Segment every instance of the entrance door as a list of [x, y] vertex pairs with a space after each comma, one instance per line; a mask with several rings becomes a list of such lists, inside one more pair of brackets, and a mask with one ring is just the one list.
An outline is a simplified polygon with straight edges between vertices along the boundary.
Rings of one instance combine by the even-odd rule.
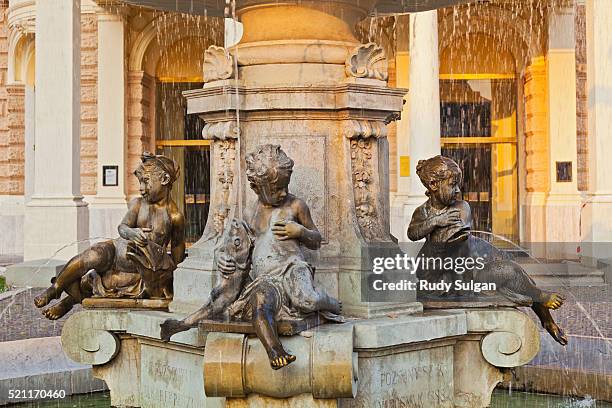
[[163, 154], [175, 160], [180, 166], [179, 178], [173, 186], [172, 197], [185, 217], [185, 238], [188, 245], [196, 242], [202, 235], [208, 216], [210, 201], [210, 142], [202, 139], [203, 121], [196, 115], [187, 115], [185, 100], [182, 95], [183, 91], [200, 87], [202, 83], [158, 83], [156, 98], [157, 111], [156, 142], [158, 154]]
[[511, 79], [441, 80], [441, 120], [442, 154], [451, 158], [457, 162], [463, 171], [463, 183], [462, 187], [463, 199], [469, 203], [472, 209], [474, 230], [490, 232], [518, 242], [518, 194], [516, 132], [516, 83]]

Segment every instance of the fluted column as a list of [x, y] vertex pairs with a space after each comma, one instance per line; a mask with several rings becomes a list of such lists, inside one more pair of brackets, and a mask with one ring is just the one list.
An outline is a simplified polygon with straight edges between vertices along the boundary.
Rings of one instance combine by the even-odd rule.
[[[34, 194], [26, 209], [24, 258], [28, 260], [53, 256], [55, 252], [63, 246], [88, 237], [88, 211], [80, 192], [80, 47], [74, 44], [80, 44], [80, 0], [56, 0], [52, 2], [38, 2], [36, 12], [36, 100], [35, 125], [36, 138]], [[60, 253], [60, 257], [67, 258], [81, 249], [77, 244]]]

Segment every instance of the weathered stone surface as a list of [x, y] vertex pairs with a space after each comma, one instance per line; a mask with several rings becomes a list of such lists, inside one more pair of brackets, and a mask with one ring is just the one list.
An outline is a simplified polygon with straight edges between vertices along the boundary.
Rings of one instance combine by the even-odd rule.
[[46, 287], [49, 285], [51, 278], [55, 277], [65, 264], [65, 261], [50, 259], [51, 260], [44, 259], [46, 260], [34, 260], [12, 265], [7, 268], [6, 275], [7, 284], [11, 286], [22, 287], [28, 286], [33, 287]]
[[515, 367], [524, 365], [533, 359], [540, 349], [540, 338], [538, 330], [534, 322], [525, 314], [515, 309], [505, 308], [506, 309], [483, 310], [466, 310], [468, 332], [489, 333], [481, 340], [481, 352], [488, 363], [497, 367]]
[[168, 346], [160, 343], [142, 342], [141, 367], [141, 402], [143, 407], [156, 408], [220, 408], [224, 405], [222, 398], [207, 398], [204, 393], [204, 372], [202, 368], [204, 363], [203, 351], [179, 346]]
[[369, 320], [361, 320], [354, 323], [355, 331], [355, 349], [370, 349], [387, 347], [394, 345], [430, 341], [443, 338], [463, 335], [467, 333], [467, 323], [465, 313], [461, 311], [441, 311], [437, 312], [428, 312], [421, 316], [409, 316], [394, 318], [384, 318]]
[[380, 350], [359, 353], [359, 385], [357, 394], [354, 400], [341, 399], [339, 406], [344, 408], [397, 407], [430, 407], [449, 408], [453, 407], [454, 394], [453, 385], [453, 344], [431, 343], [426, 346], [404, 349], [397, 347]]
[[0, 406], [10, 403], [29, 401], [28, 397], [17, 400], [8, 400], [9, 390], [65, 390], [66, 395], [79, 394], [105, 390], [106, 386], [103, 382], [93, 378], [90, 366], [74, 363], [67, 358], [62, 351], [59, 337], [46, 337], [0, 343], [0, 393]]
[[476, 335], [461, 340], [455, 345], [454, 352], [454, 399], [455, 407], [462, 408], [474, 408], [487, 407], [490, 405], [492, 393], [497, 384], [503, 380], [503, 376], [501, 370], [487, 362], [483, 357], [480, 351], [481, 346], [480, 343], [482, 336]]
[[104, 380], [109, 387], [111, 396], [111, 402], [113, 406], [120, 407], [141, 407], [141, 384], [140, 380], [141, 350], [140, 344], [137, 339], [132, 338], [125, 336], [121, 342], [121, 348], [115, 358], [107, 364], [94, 366], [93, 371], [94, 376]]

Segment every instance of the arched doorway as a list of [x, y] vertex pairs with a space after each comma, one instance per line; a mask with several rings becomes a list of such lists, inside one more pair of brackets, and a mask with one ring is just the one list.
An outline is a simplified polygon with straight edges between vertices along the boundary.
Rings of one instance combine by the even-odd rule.
[[180, 165], [180, 176], [173, 186], [172, 197], [186, 219], [185, 237], [188, 244], [196, 242], [201, 236], [207, 220], [210, 197], [210, 155], [209, 142], [202, 139], [201, 133], [204, 123], [196, 115], [187, 115], [183, 91], [203, 87], [202, 73], [204, 52], [209, 46], [222, 44], [224, 27], [222, 18], [173, 14], [159, 14], [146, 13], [140, 20], [139, 33], [132, 42], [129, 65], [136, 78], [133, 94], [143, 97], [136, 99], [131, 112], [142, 116], [130, 118], [136, 139], [130, 141], [137, 147], [155, 149], [157, 153], [173, 158]]

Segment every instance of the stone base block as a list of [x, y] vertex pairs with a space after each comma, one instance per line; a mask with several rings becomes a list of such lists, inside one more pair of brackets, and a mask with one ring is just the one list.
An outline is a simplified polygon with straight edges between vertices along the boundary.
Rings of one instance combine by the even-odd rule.
[[35, 287], [37, 288], [48, 287], [52, 278], [56, 277], [66, 263], [66, 261], [53, 259], [39, 259], [12, 265], [6, 268], [6, 281], [8, 286], [23, 287]]
[[348, 408], [404, 406], [481, 408], [488, 406], [493, 388], [502, 380], [504, 368], [522, 365], [532, 359], [539, 347], [537, 328], [527, 316], [514, 308], [468, 309], [426, 311], [424, 314], [374, 319], [354, 319], [344, 324], [328, 324], [281, 340], [289, 352], [294, 352], [298, 359], [287, 367], [276, 371], [271, 369], [266, 353], [258, 339], [240, 334], [208, 333], [195, 329], [175, 335], [170, 343], [160, 342], [160, 323], [177, 315], [156, 311], [114, 310], [88, 310], [72, 315], [64, 325], [62, 344], [67, 355], [82, 363], [94, 364], [94, 376], [104, 379], [110, 388], [112, 405], [149, 408], [226, 407]]
[[[77, 394], [83, 394], [107, 389], [103, 382], [94, 378], [90, 366], [72, 362], [63, 353], [59, 337], [20, 340], [2, 343], [0, 351], [0, 406], [34, 400], [40, 400], [40, 398], [28, 398], [30, 390], [55, 390], [65, 392], [66, 396]], [[28, 394], [22, 395], [17, 399], [9, 399], [9, 390], [26, 390]]]

